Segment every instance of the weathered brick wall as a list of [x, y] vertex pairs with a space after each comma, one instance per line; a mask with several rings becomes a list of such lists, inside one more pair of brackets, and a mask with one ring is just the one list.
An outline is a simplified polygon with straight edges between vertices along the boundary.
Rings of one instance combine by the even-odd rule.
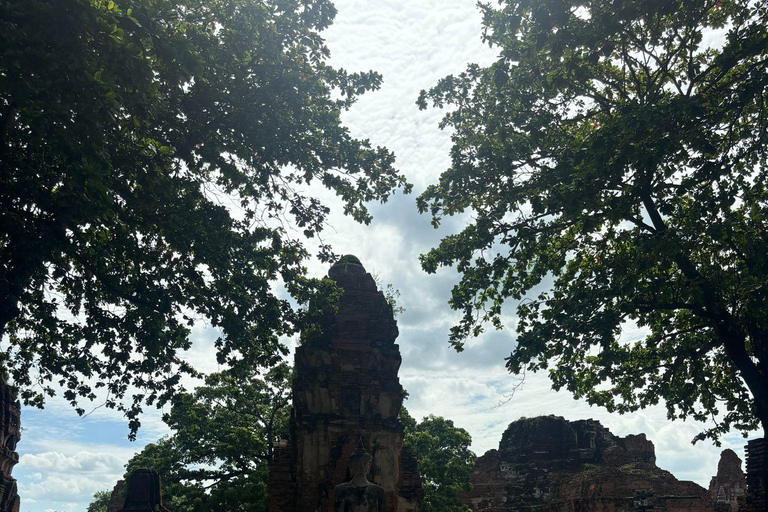
[[269, 512], [279, 512], [295, 510], [295, 477], [294, 456], [293, 447], [289, 440], [281, 440], [275, 448], [274, 459], [270, 467], [268, 486], [270, 496], [269, 507]]
[[326, 331], [309, 339], [296, 350], [293, 395], [292, 449], [285, 459], [278, 459], [272, 467], [269, 486], [271, 512], [333, 512], [333, 487], [349, 479], [348, 461], [360, 438], [373, 459], [370, 479], [387, 491], [387, 512], [404, 512], [416, 510], [421, 497], [420, 480], [408, 455], [402, 453], [402, 426], [397, 418], [402, 406], [403, 391], [398, 378], [401, 357], [396, 342], [398, 331], [391, 307], [356, 257], [345, 257], [331, 268], [329, 275], [344, 291], [336, 313], [326, 327]]
[[766, 487], [768, 484], [768, 444], [764, 438], [751, 441], [748, 443], [746, 456], [747, 462], [747, 494], [742, 508], [744, 512], [764, 512], [768, 511], [768, 496], [766, 492]]
[[11, 475], [13, 468], [19, 461], [19, 457], [16, 451], [16, 445], [20, 439], [20, 406], [15, 389], [8, 385], [0, 379], [0, 512], [18, 512], [20, 507], [20, 499], [17, 493], [17, 486], [16, 481]]
[[150, 469], [137, 469], [132, 472], [126, 485], [125, 500], [122, 510], [124, 512], [169, 512], [162, 504], [161, 480], [157, 471]]

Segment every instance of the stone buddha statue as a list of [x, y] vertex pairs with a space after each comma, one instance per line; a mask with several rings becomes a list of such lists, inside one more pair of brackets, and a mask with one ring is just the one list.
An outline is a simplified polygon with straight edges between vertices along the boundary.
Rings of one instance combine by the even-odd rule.
[[366, 480], [371, 464], [371, 456], [365, 451], [361, 438], [355, 451], [350, 458], [349, 467], [352, 479], [348, 482], [337, 485], [334, 490], [334, 512], [386, 512], [386, 494], [383, 488]]

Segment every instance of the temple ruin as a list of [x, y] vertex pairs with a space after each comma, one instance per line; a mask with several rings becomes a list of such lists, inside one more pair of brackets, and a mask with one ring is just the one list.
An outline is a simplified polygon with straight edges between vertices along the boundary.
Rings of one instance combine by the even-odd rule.
[[[399, 418], [404, 394], [398, 376], [401, 358], [397, 343], [398, 331], [391, 306], [357, 258], [348, 255], [331, 267], [328, 276], [344, 291], [335, 310], [316, 310], [319, 327], [302, 333], [302, 343], [296, 350], [290, 437], [276, 443], [267, 489], [270, 512], [417, 512], [424, 495], [414, 456], [403, 448], [403, 427]], [[556, 415], [512, 421], [503, 435], [498, 448], [478, 458], [471, 475], [472, 490], [461, 495], [461, 501], [473, 512], [766, 512], [767, 453], [765, 439], [752, 440], [747, 447], [746, 475], [739, 457], [731, 450], [724, 450], [708, 489], [690, 481], [681, 481], [656, 465], [655, 445], [642, 434], [618, 437], [596, 420], [569, 421]], [[134, 472], [128, 483], [118, 481], [108, 507], [109, 512], [163, 512], [158, 474], [151, 470]], [[2, 472], [1, 512], [18, 511], [18, 500], [10, 470], [19, 457], [13, 452], [18, 436], [18, 403], [6, 388], [2, 393], [4, 445]]]
[[107, 507], [107, 512], [168, 512], [162, 503], [161, 480], [159, 474], [154, 469], [137, 469], [131, 473], [126, 484], [126, 480], [119, 480], [112, 491]]
[[722, 452], [718, 466], [717, 473], [710, 482], [709, 489], [710, 496], [718, 506], [718, 512], [739, 512], [740, 503], [744, 500], [746, 493], [746, 481], [745, 474], [742, 468], [742, 461], [733, 450], [727, 449]]
[[568, 421], [556, 415], [513, 421], [504, 433], [498, 450], [491, 450], [479, 458], [471, 476], [473, 491], [462, 495], [462, 501], [474, 512], [538, 511], [543, 512], [627, 512], [631, 511], [698, 512], [736, 512], [744, 496], [745, 482], [740, 460], [730, 449], [724, 452], [709, 491], [690, 481], [679, 481], [670, 473], [657, 467], [654, 446], [643, 434], [617, 437], [595, 420]]
[[359, 443], [371, 457], [369, 480], [385, 490], [387, 512], [416, 512], [422, 497], [421, 483], [412, 455], [402, 447], [403, 428], [399, 418], [404, 393], [397, 376], [402, 359], [396, 341], [398, 331], [392, 309], [370, 275], [355, 256], [345, 256], [331, 268], [328, 275], [343, 291], [336, 314], [326, 313], [328, 317], [321, 332], [305, 335], [302, 345], [296, 349], [291, 438], [278, 443], [276, 457], [270, 471], [269, 492], [270, 512], [333, 512], [335, 487], [350, 479], [349, 462]]
[[122, 512], [168, 512], [162, 504], [161, 488], [160, 477], [156, 471], [149, 469], [139, 469], [132, 473], [128, 481], [125, 499], [124, 503], [121, 509]]
[[13, 468], [19, 461], [19, 456], [16, 452], [16, 446], [20, 438], [20, 404], [17, 398], [16, 390], [0, 379], [0, 442], [2, 446], [0, 453], [0, 512], [19, 512], [20, 504], [20, 499], [17, 493], [17, 482], [11, 475]]

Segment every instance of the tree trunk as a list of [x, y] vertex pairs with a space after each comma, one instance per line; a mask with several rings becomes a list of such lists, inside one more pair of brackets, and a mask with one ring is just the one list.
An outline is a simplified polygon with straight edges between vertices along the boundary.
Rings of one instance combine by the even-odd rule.
[[768, 435], [768, 376], [760, 372], [765, 363], [760, 361], [756, 365], [746, 347], [747, 334], [740, 332], [735, 332], [729, 317], [724, 316], [724, 321], [719, 322], [715, 327], [715, 331], [722, 342], [726, 352], [749, 390], [753, 398], [753, 411], [763, 428], [764, 436]]

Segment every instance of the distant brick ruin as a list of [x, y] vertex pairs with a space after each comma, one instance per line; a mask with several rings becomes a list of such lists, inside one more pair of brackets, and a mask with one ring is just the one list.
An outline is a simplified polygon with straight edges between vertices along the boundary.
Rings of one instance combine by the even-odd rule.
[[745, 480], [740, 461], [734, 452], [727, 450], [722, 455], [718, 470], [708, 490], [692, 482], [677, 480], [672, 474], [656, 467], [654, 445], [644, 434], [616, 437], [596, 420], [567, 421], [561, 417], [548, 416], [529, 419], [521, 419], [510, 424], [503, 436], [498, 450], [491, 450], [479, 458], [471, 476], [473, 490], [463, 495], [462, 500], [474, 512], [536, 511], [541, 512], [628, 512], [632, 511], [677, 512], [736, 512], [744, 494]]
[[162, 504], [161, 480], [157, 472], [151, 469], [139, 469], [132, 472], [127, 483], [123, 480], [118, 481], [111, 494], [107, 508], [107, 512], [169, 512]]
[[0, 378], [0, 442], [3, 446], [0, 450], [0, 512], [19, 512], [20, 504], [20, 499], [17, 493], [17, 482], [11, 475], [13, 468], [19, 461], [19, 456], [16, 452], [16, 446], [20, 438], [20, 406], [15, 389], [8, 385]]
[[160, 477], [156, 471], [149, 469], [140, 469], [133, 472], [130, 476], [128, 481], [126, 495], [124, 504], [122, 508], [122, 512], [168, 512], [166, 508], [162, 506], [161, 486]]
[[305, 340], [295, 354], [291, 439], [278, 442], [276, 459], [271, 468], [269, 486], [270, 512], [333, 512], [333, 488], [349, 479], [349, 460], [360, 440], [372, 459], [370, 481], [382, 487], [386, 493], [386, 512], [416, 512], [422, 497], [421, 483], [412, 454], [402, 448], [403, 430], [398, 418], [402, 405], [403, 391], [398, 378], [401, 357], [396, 340], [398, 331], [391, 307], [356, 257], [345, 256], [329, 270], [329, 275], [343, 290], [337, 313], [330, 318], [322, 332]]
[[107, 512], [119, 512], [122, 510], [125, 500], [125, 480], [122, 479], [117, 482], [112, 491], [110, 497], [107, 507]]
[[727, 449], [722, 452], [720, 460], [718, 464], [717, 474], [712, 479], [709, 486], [709, 492], [710, 498], [714, 500], [717, 512], [739, 512], [740, 503], [742, 503], [746, 494], [746, 479], [742, 467], [742, 461], [732, 450]]

